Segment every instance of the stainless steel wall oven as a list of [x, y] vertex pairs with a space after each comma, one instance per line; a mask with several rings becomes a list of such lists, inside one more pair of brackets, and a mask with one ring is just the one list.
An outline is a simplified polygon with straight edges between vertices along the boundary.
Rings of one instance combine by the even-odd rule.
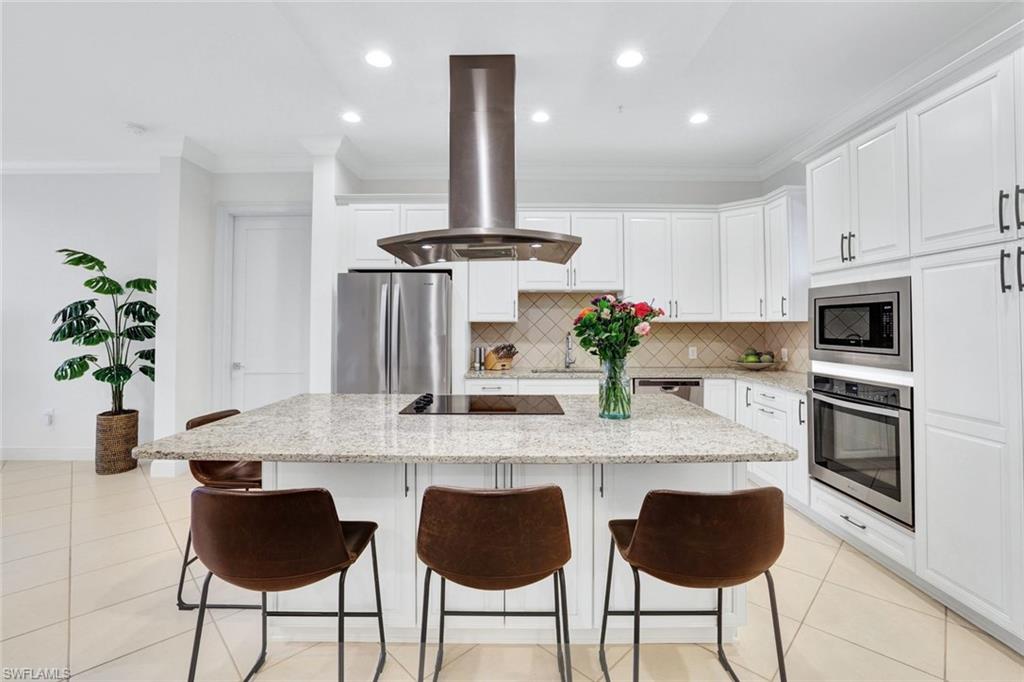
[[908, 371], [912, 370], [910, 277], [903, 277], [850, 284], [813, 288], [810, 292], [810, 318], [813, 322], [811, 356], [813, 360], [879, 367]]
[[812, 477], [854, 498], [909, 527], [914, 526], [913, 476], [912, 388], [836, 377], [820, 374], [811, 374], [809, 425], [811, 456], [809, 464]]

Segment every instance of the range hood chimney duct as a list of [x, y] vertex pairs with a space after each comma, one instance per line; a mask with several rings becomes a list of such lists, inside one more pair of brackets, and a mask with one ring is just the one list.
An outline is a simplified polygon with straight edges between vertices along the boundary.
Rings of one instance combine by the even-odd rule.
[[399, 235], [378, 240], [378, 246], [412, 266], [463, 260], [535, 260], [566, 264], [581, 242], [577, 236], [516, 228], [515, 169], [515, 55], [450, 56], [449, 175], [449, 228]]

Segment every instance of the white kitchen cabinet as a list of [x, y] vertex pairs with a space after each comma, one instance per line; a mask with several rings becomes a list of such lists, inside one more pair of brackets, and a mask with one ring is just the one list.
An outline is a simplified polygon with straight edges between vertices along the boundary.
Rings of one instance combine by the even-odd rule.
[[615, 212], [595, 212], [591, 213], [573, 213], [571, 217], [571, 233], [582, 238], [582, 244], [571, 259], [571, 288], [576, 291], [606, 292], [621, 291], [624, 285], [623, 242], [623, 229], [622, 214]]
[[735, 422], [752, 429], [754, 404], [752, 398], [754, 386], [748, 382], [737, 380], [735, 394]]
[[[593, 595], [595, 625], [599, 627], [605, 587], [611, 538], [607, 524], [610, 519], [636, 519], [646, 494], [651, 490], [672, 489], [699, 492], [720, 492], [743, 488], [746, 482], [736, 480], [736, 472], [743, 469], [732, 465], [696, 464], [653, 464], [595, 465], [593, 554], [595, 558]], [[641, 573], [641, 608], [647, 610], [691, 610], [715, 608], [716, 591], [712, 589], [690, 589], [678, 587]], [[610, 606], [611, 610], [632, 610], [634, 595], [633, 575], [629, 567], [616, 552], [613, 558], [612, 584]], [[648, 632], [687, 625], [694, 626], [708, 625], [708, 617], [651, 617], [642, 620], [642, 628]], [[732, 598], [734, 591], [745, 589], [741, 587], [725, 591], [725, 625], [729, 626], [745, 617], [745, 603], [738, 612]], [[609, 617], [609, 630], [629, 628], [629, 618]], [[658, 641], [658, 635], [651, 635], [646, 641]]]
[[[594, 575], [592, 554], [579, 549], [587, 546], [593, 535], [593, 506], [592, 477], [593, 469], [592, 465], [515, 464], [508, 467], [507, 486], [517, 488], [551, 485], [556, 485], [561, 489], [566, 509], [572, 551], [572, 557], [565, 567], [567, 611], [571, 628], [590, 628], [593, 624], [593, 603], [591, 599]], [[532, 585], [506, 592], [506, 608], [511, 611], [551, 611], [554, 604], [553, 578], [548, 578]], [[513, 617], [506, 620], [506, 628], [554, 628], [554, 618]]]
[[[767, 407], [755, 403], [753, 407], [751, 428], [775, 440], [785, 443], [789, 442], [788, 418], [786, 413], [780, 409]], [[754, 462], [749, 464], [750, 470], [765, 483], [777, 487], [783, 491], [787, 492], [788, 472], [789, 462]]]
[[[519, 263], [518, 286], [521, 291], [570, 291], [570, 264], [563, 264], [524, 261]], [[571, 213], [564, 211], [523, 211], [518, 213], [518, 228], [566, 234], [571, 233]]]
[[790, 498], [804, 505], [808, 505], [810, 501], [809, 446], [807, 413], [808, 403], [806, 396], [790, 395], [788, 399], [787, 415], [788, 419], [788, 432], [787, 443], [792, 447], [797, 450], [798, 456], [797, 460], [787, 463], [787, 481], [786, 492]]
[[1018, 236], [1014, 224], [1014, 180], [1016, 159], [1014, 127], [1013, 57], [1009, 56], [976, 73], [910, 109], [908, 113], [910, 220], [912, 252], [920, 254], [1012, 239]]
[[[435, 465], [417, 465], [415, 477], [416, 522], [418, 526], [424, 490], [431, 485], [451, 486], [481, 489], [493, 489], [505, 487], [506, 466], [494, 464], [439, 464]], [[461, 586], [449, 581], [446, 587], [446, 608], [450, 610], [501, 611], [505, 604], [505, 592], [473, 589]], [[497, 615], [480, 617], [455, 617], [446, 619], [446, 628], [468, 629], [489, 627], [500, 628], [504, 623], [504, 617]], [[435, 573], [431, 579], [431, 591], [429, 603], [431, 627], [437, 627], [440, 597], [440, 576]], [[416, 617], [418, 622], [421, 617], [425, 566], [417, 560], [416, 565]], [[403, 548], [410, 556], [414, 556], [414, 543]]]
[[672, 213], [672, 275], [673, 283], [671, 319], [682, 321], [715, 321], [721, 319], [721, 271], [719, 217], [714, 213], [694, 213]]
[[[445, 229], [449, 228], [448, 211], [446, 204], [425, 204], [421, 205], [402, 205], [400, 209], [400, 233], [404, 234], [412, 232]], [[400, 269], [409, 269], [413, 267], [395, 258], [395, 266]], [[420, 269], [427, 268], [438, 268], [437, 264], [429, 264], [417, 267]]]
[[520, 395], [597, 395], [599, 391], [599, 379], [595, 373], [595, 378], [579, 379], [532, 379], [522, 378], [518, 380], [518, 391]]
[[908, 257], [909, 253], [909, 216], [907, 126], [905, 113], [900, 115], [855, 138], [850, 142], [851, 208], [851, 222], [846, 254], [853, 264], [866, 264]]
[[846, 246], [850, 227], [850, 179], [848, 146], [844, 145], [806, 164], [807, 216], [810, 241], [811, 272], [822, 272], [843, 267], [847, 260]]
[[469, 310], [468, 318], [470, 322], [516, 322], [518, 318], [518, 270], [516, 261], [469, 261], [468, 266], [469, 288], [468, 300]]
[[1017, 243], [978, 247], [915, 259], [912, 273], [915, 358], [915, 483], [918, 574], [925, 580], [993, 622], [1019, 635], [1024, 634], [1024, 441], [1022, 437], [1021, 294], [1014, 280]]
[[777, 321], [806, 321], [808, 312], [807, 295], [809, 276], [807, 261], [805, 210], [802, 194], [791, 192], [770, 201], [764, 208], [766, 302], [765, 307], [766, 319]]
[[765, 284], [764, 229], [763, 206], [756, 206], [723, 211], [720, 215], [722, 266], [722, 321], [755, 321], [765, 319]]
[[[415, 627], [419, 610], [417, 603], [418, 588], [415, 553], [410, 549], [415, 545], [416, 516], [419, 506], [412, 485], [415, 474], [414, 465], [392, 464], [353, 464], [342, 467], [333, 463], [282, 462], [268, 465], [265, 481], [269, 480], [271, 489], [326, 487], [330, 490], [340, 518], [350, 520], [373, 520], [379, 524], [376, 539], [384, 619], [389, 627]], [[337, 604], [338, 580], [324, 580], [303, 588], [277, 593], [277, 609], [322, 611], [324, 604]], [[352, 566], [346, 579], [346, 608], [359, 611], [375, 611], [372, 565], [367, 556]], [[373, 619], [353, 618], [345, 626], [375, 634], [376, 623]]]
[[519, 393], [517, 379], [508, 379], [497, 378], [493, 379], [465, 379], [465, 390], [468, 395], [515, 395]]
[[377, 239], [396, 235], [400, 233], [400, 210], [398, 205], [358, 205], [350, 207], [349, 214], [350, 227], [349, 232], [347, 261], [350, 268], [393, 268], [397, 263], [396, 259], [390, 254], [377, 246]]
[[660, 319], [664, 321], [674, 319], [672, 306], [673, 292], [673, 223], [671, 213], [628, 213], [624, 215], [624, 238], [625, 274], [624, 297], [633, 301], [644, 300], [665, 309], [667, 315]]
[[703, 383], [703, 406], [710, 411], [735, 421], [736, 399], [736, 381], [729, 379], [705, 379]]

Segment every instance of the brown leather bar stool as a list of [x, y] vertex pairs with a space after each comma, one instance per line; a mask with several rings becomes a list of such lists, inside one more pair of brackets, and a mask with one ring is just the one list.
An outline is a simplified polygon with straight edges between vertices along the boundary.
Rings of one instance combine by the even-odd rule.
[[[768, 584], [780, 678], [785, 682], [786, 676], [774, 583], [769, 570], [781, 553], [784, 543], [784, 511], [782, 490], [770, 487], [719, 494], [708, 494], [662, 490], [648, 492], [637, 519], [609, 521], [611, 540], [600, 642], [599, 657], [606, 679], [610, 679], [604, 649], [608, 616], [633, 616], [633, 681], [639, 678], [640, 616], [669, 616], [712, 615], [716, 617], [718, 659], [733, 681], [739, 682], [726, 657], [722, 643], [722, 611], [723, 589], [743, 584], [763, 574]], [[640, 572], [681, 587], [717, 589], [717, 609], [698, 611], [656, 611], [640, 610]], [[632, 569], [634, 584], [634, 606], [632, 611], [609, 611], [613, 559], [616, 548]]]
[[[431, 575], [435, 572], [441, 575], [439, 639], [433, 679], [437, 681], [443, 658], [445, 616], [514, 616], [553, 617], [555, 621], [558, 666], [562, 680], [572, 680], [564, 567], [571, 557], [571, 545], [562, 490], [556, 486], [515, 489], [471, 489], [431, 486], [425, 490], [421, 509], [417, 542], [417, 556], [426, 565], [420, 643], [418, 680], [424, 680], [425, 653]], [[554, 591], [554, 611], [481, 611], [447, 610], [445, 606], [445, 587], [448, 580], [466, 587], [484, 590], [507, 590], [531, 585], [552, 576]], [[564, 657], [562, 643], [563, 635], [565, 640]]]
[[[209, 570], [202, 589], [188, 680], [193, 682], [195, 678], [210, 581], [213, 575], [235, 586], [262, 593], [262, 647], [260, 656], [244, 680], [250, 680], [265, 662], [267, 650], [267, 616], [303, 616], [338, 617], [338, 680], [344, 680], [344, 626], [346, 617], [375, 617], [378, 623], [380, 651], [374, 679], [378, 679], [385, 663], [386, 650], [375, 542], [376, 523], [368, 521], [339, 521], [332, 496], [325, 489], [305, 489], [247, 492], [200, 487], [191, 492], [192, 526], [196, 554]], [[267, 592], [297, 589], [317, 582], [339, 573], [338, 610], [329, 612], [267, 611]], [[349, 567], [357, 561], [368, 545], [371, 552], [376, 602], [376, 612], [345, 612], [345, 580]]]
[[[189, 465], [192, 476], [203, 486], [224, 489], [258, 489], [262, 487], [262, 463], [258, 461], [216, 461], [190, 460]], [[195, 561], [196, 557], [189, 557], [192, 539], [191, 528], [188, 534], [179, 580], [177, 595], [177, 605], [179, 610], [195, 610], [199, 604], [184, 601], [182, 594], [187, 567]], [[191, 430], [241, 413], [237, 410], [231, 409], [211, 413], [192, 418], [186, 424], [186, 430]], [[210, 604], [206, 608], [241, 608], [256, 609], [257, 605]]]

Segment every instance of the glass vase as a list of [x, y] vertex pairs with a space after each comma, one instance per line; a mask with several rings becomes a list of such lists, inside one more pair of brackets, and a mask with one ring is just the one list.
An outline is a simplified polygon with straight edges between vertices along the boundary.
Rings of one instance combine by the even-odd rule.
[[603, 370], [603, 377], [600, 383], [599, 398], [599, 417], [609, 419], [628, 419], [631, 415], [631, 396], [630, 383], [626, 371], [626, 363], [625, 358], [603, 360], [602, 364]]

